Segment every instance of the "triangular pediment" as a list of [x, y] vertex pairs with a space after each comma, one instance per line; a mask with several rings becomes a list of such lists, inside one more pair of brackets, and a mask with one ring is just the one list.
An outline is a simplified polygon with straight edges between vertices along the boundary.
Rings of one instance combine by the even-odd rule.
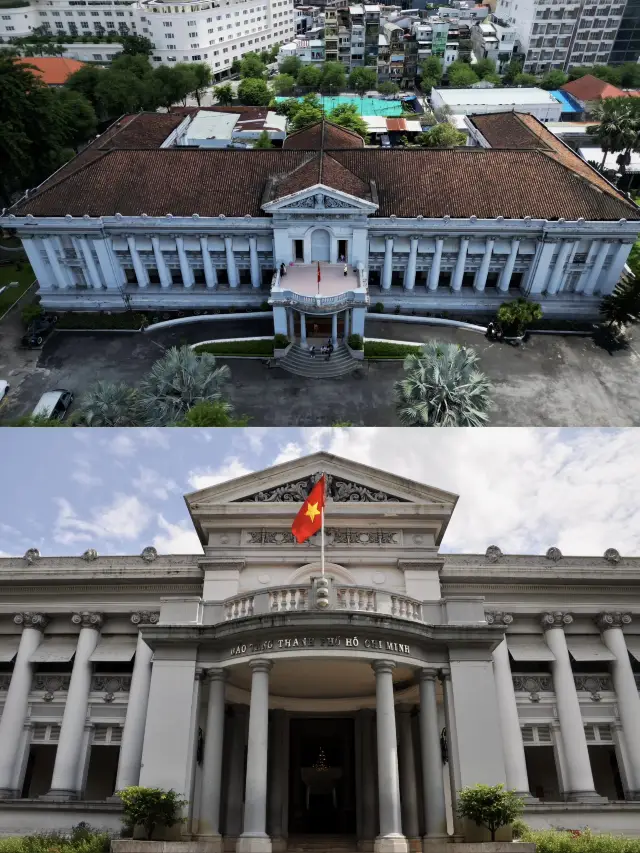
[[301, 191], [289, 194], [263, 205], [263, 210], [268, 213], [283, 212], [295, 214], [322, 213], [329, 215], [338, 213], [371, 214], [377, 210], [378, 205], [372, 202], [326, 186], [322, 184], [316, 184]]

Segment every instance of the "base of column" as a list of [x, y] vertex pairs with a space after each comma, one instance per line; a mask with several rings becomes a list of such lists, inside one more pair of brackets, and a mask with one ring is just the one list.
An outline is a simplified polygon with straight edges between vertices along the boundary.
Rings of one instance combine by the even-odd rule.
[[375, 839], [374, 848], [374, 853], [408, 853], [408, 843], [406, 837], [401, 834], [392, 834], [394, 835], [379, 836]]
[[408, 850], [409, 848], [410, 853], [422, 853], [423, 848], [422, 843], [421, 837], [417, 836], [407, 836]]
[[374, 849], [374, 839], [362, 839], [357, 842], [357, 851], [363, 851], [363, 853], [371, 853]]
[[78, 800], [80, 797], [77, 791], [62, 789], [56, 790], [52, 789], [46, 794], [40, 796], [39, 799], [43, 800], [58, 801]]
[[266, 833], [243, 833], [238, 839], [236, 847], [236, 853], [272, 853], [272, 846], [271, 839]]
[[597, 794], [594, 790], [589, 791], [574, 791], [565, 793], [564, 797], [565, 801], [570, 802], [599, 803], [608, 802], [607, 798]]
[[452, 840], [450, 836], [446, 834], [439, 836], [424, 836], [422, 840], [422, 849], [423, 853], [436, 853], [443, 848], [444, 845], [448, 845]]
[[208, 834], [199, 832], [196, 835], [194, 840], [206, 844], [206, 850], [202, 853], [223, 853], [223, 839], [221, 835], [217, 834]]
[[4, 788], [6, 789], [0, 789], [0, 799], [20, 799], [20, 791], [12, 789]]

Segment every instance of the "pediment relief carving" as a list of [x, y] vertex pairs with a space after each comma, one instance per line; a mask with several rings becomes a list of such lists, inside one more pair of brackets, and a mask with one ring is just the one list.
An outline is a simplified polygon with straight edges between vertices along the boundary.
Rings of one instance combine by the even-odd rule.
[[299, 199], [278, 209], [283, 210], [290, 210], [301, 209], [305, 210], [312, 209], [336, 209], [359, 210], [359, 207], [354, 203], [350, 203], [340, 199], [321, 193]]
[[[346, 480], [331, 474], [326, 474], [327, 488], [327, 498], [337, 502], [369, 502], [373, 503], [392, 502], [399, 502], [408, 503], [407, 499], [379, 490]], [[303, 502], [321, 475], [321, 471], [311, 476], [281, 485], [240, 498], [237, 502], [256, 502], [260, 503], [289, 502], [295, 503]]]

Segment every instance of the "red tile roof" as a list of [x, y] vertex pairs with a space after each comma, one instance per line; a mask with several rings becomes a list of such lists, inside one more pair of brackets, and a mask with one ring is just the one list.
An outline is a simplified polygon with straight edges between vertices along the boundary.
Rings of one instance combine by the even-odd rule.
[[319, 150], [323, 148], [327, 150], [349, 148], [364, 148], [364, 143], [362, 137], [352, 131], [328, 121], [325, 120], [288, 135], [283, 144], [283, 148], [302, 150]]
[[41, 79], [46, 85], [53, 86], [63, 85], [71, 75], [85, 66], [85, 63], [73, 59], [62, 57], [31, 57], [27, 58], [19, 58], [17, 61], [24, 65], [35, 66], [29, 69], [33, 74]]
[[591, 74], [587, 74], [580, 78], [562, 85], [561, 89], [583, 102], [594, 101], [611, 97], [623, 97], [627, 95], [623, 90], [615, 86], [599, 79]]

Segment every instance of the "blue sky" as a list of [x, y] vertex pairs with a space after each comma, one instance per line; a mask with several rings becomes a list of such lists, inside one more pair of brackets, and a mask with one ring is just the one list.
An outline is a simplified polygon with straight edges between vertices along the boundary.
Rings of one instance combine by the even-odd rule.
[[461, 495], [442, 549], [467, 553], [482, 552], [492, 543], [511, 553], [541, 553], [554, 544], [566, 554], [599, 555], [611, 546], [628, 555], [640, 555], [640, 430], [554, 430], [532, 429], [428, 430], [394, 429], [254, 429], [192, 430], [1, 429], [3, 449], [0, 477], [0, 556], [21, 555], [30, 547], [38, 547], [43, 555], [78, 555], [91, 546], [101, 554], [136, 554], [151, 543], [162, 553], [196, 553], [200, 551], [182, 496], [188, 492], [320, 449], [324, 449]]

